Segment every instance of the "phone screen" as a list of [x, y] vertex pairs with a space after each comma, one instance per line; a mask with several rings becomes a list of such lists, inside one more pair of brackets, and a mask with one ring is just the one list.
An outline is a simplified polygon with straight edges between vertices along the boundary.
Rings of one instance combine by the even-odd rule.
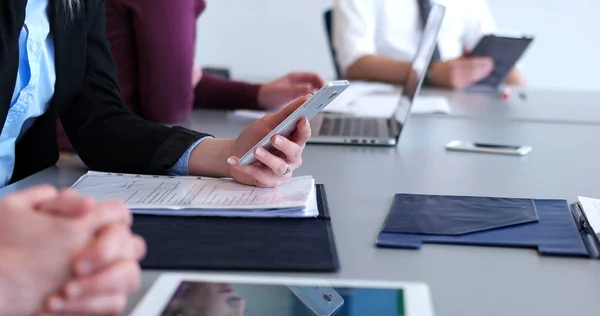
[[518, 150], [522, 146], [508, 145], [493, 144], [479, 143], [473, 143], [474, 148], [475, 147], [493, 149], [503, 149]]

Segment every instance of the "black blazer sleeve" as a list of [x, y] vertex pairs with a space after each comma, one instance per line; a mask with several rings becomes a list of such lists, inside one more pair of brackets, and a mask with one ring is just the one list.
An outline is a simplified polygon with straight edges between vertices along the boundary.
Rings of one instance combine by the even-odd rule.
[[168, 168], [174, 165], [187, 149], [199, 138], [208, 135], [195, 132], [179, 127], [167, 127], [143, 119], [130, 112], [122, 100], [117, 83], [115, 67], [105, 35], [105, 1], [91, 1], [87, 4], [95, 3], [96, 7], [86, 9], [88, 29], [86, 43], [86, 68], [82, 83], [75, 96], [61, 112], [60, 118], [66, 133], [83, 162], [91, 169], [118, 172], [164, 174]]

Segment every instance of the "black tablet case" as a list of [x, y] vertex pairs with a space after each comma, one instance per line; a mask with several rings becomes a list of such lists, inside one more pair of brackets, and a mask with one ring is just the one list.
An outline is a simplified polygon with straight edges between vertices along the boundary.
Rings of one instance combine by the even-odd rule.
[[494, 69], [490, 75], [474, 84], [474, 87], [483, 86], [496, 88], [504, 81], [512, 68], [513, 68], [534, 39], [529, 37], [524, 37], [518, 38], [489, 35], [483, 37], [477, 45], [473, 49], [469, 56], [489, 57], [493, 59], [494, 63]]
[[194, 217], [134, 215], [133, 231], [145, 238], [148, 247], [147, 256], [140, 262], [144, 269], [189, 270], [240, 270], [318, 272], [333, 272], [339, 270], [339, 264], [329, 214], [324, 185], [316, 185], [319, 214], [318, 218], [237, 218], [215, 217]]

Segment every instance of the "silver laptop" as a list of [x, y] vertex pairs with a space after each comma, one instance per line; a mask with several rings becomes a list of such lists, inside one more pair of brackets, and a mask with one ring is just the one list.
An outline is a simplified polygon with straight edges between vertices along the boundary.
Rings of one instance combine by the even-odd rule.
[[437, 40], [437, 36], [445, 14], [445, 6], [433, 3], [416, 53], [411, 65], [411, 70], [403, 87], [399, 102], [392, 117], [388, 118], [374, 117], [362, 117], [331, 113], [320, 113], [311, 119], [313, 135], [308, 142], [312, 143], [345, 144], [368, 145], [381, 145], [392, 146], [397, 144], [404, 126], [408, 120], [415, 96], [417, 95], [427, 71]]

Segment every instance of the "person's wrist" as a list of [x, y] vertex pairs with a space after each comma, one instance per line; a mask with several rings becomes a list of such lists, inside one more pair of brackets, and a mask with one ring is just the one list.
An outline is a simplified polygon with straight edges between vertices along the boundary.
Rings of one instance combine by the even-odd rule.
[[204, 140], [193, 149], [190, 155], [188, 166], [189, 174], [193, 175], [215, 177], [230, 177], [230, 168], [228, 163], [227, 165], [227, 158], [234, 154], [235, 143], [236, 139], [212, 138], [208, 138]]
[[266, 107], [264, 99], [265, 100], [264, 92], [265, 84], [263, 84], [258, 88], [257, 99], [257, 103], [259, 107], [263, 108]]
[[[28, 295], [22, 292], [23, 288], [19, 286], [18, 281], [14, 279], [15, 274], [10, 267], [11, 263], [11, 256], [10, 252], [0, 248], [0, 253], [2, 253], [2, 258], [0, 258], [0, 315], [20, 315], [25, 312], [25, 308], [24, 304], [28, 299]], [[16, 292], [17, 297], [13, 297]]]
[[11, 305], [8, 301], [9, 286], [8, 285], [8, 272], [4, 269], [3, 264], [6, 258], [0, 258], [0, 315], [10, 314], [8, 309]]
[[439, 79], [439, 68], [442, 64], [439, 62], [436, 62], [432, 63], [428, 70], [427, 77], [428, 75], [429, 83], [433, 85], [438, 85], [440, 84]]

